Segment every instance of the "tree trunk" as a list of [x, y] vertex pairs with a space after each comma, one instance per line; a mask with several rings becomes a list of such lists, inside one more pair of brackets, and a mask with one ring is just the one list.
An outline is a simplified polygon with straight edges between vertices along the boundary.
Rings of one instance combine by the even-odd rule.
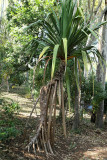
[[74, 88], [76, 88], [75, 91], [75, 98], [74, 111], [74, 116], [73, 127], [71, 127], [75, 130], [78, 129], [79, 125], [79, 93], [77, 87]]
[[7, 88], [7, 92], [9, 92], [9, 80], [8, 82], [9, 77], [8, 74], [6, 80]]
[[[105, 61], [106, 61], [106, 57], [107, 47], [107, 24], [103, 26], [102, 42], [101, 46], [102, 52], [101, 50], [102, 54], [102, 55]], [[99, 106], [97, 113], [96, 122], [96, 127], [101, 128], [103, 127], [103, 120], [104, 106], [104, 101], [102, 101]], [[100, 64], [98, 64], [97, 69], [97, 78], [98, 82], [101, 82], [103, 86], [104, 90], [105, 88], [105, 79], [106, 71], [106, 67], [102, 61], [103, 68], [104, 70], [103, 72]], [[107, 11], [104, 16], [104, 20], [107, 20]]]
[[[95, 125], [97, 126], [95, 127], [102, 128], [103, 126], [103, 120], [104, 106], [104, 99], [99, 105], [97, 112], [96, 121]], [[105, 84], [105, 80], [104, 82], [105, 78], [105, 73], [106, 73], [105, 68], [103, 73], [101, 66], [99, 65], [101, 64], [98, 64], [97, 69], [97, 79], [99, 83], [100, 81], [103, 85], [104, 88]]]
[[64, 135], [66, 138], [66, 128], [65, 115], [64, 103], [64, 99], [63, 86], [63, 81], [61, 81], [61, 97], [62, 101], [61, 105], [62, 109], [62, 113], [63, 125]]
[[59, 71], [55, 73], [55, 78], [51, 81], [45, 86], [42, 87], [40, 91], [40, 107], [41, 113], [40, 122], [36, 135], [32, 138], [30, 143], [28, 145], [28, 150], [29, 152], [32, 146], [34, 151], [36, 154], [36, 150], [40, 147], [45, 150], [46, 154], [50, 153], [53, 154], [52, 146], [54, 143], [54, 138], [55, 126], [56, 112], [56, 108], [57, 90], [58, 86], [60, 91], [59, 95], [58, 99], [59, 98], [61, 105], [62, 106], [58, 105], [61, 107], [62, 111], [63, 128], [65, 137], [66, 137], [66, 131], [65, 114], [64, 104], [63, 89], [63, 76], [65, 69], [65, 63], [62, 62], [59, 68]]
[[107, 112], [106, 110], [106, 114], [104, 123], [107, 124]]
[[1, 4], [1, 18], [2, 20], [4, 9], [4, 0], [3, 0]]

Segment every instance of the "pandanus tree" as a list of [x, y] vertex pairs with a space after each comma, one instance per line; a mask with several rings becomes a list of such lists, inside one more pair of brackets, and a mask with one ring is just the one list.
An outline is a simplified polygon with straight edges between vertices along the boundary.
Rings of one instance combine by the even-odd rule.
[[[66, 130], [65, 115], [64, 104], [63, 81], [63, 77], [65, 76], [67, 86], [68, 100], [69, 108], [70, 106], [70, 95], [69, 76], [67, 72], [68, 71], [67, 66], [68, 61], [71, 59], [75, 60], [74, 61], [74, 69], [77, 87], [79, 90], [78, 75], [78, 69], [79, 61], [82, 57], [85, 67], [88, 59], [88, 61], [91, 65], [91, 63], [90, 53], [92, 53], [98, 57], [99, 59], [102, 58], [98, 51], [97, 50], [94, 46], [87, 46], [81, 45], [84, 40], [86, 40], [89, 34], [93, 34], [95, 37], [96, 35], [95, 31], [103, 24], [96, 24], [94, 23], [90, 25], [90, 23], [87, 18], [86, 19], [84, 15], [81, 8], [78, 7], [76, 1], [74, 4], [73, 0], [61, 0], [58, 5], [59, 9], [56, 13], [52, 8], [52, 11], [44, 21], [35, 22], [35, 23], [30, 25], [30, 26], [35, 25], [37, 24], [42, 25], [42, 31], [40, 31], [40, 35], [39, 36], [36, 40], [37, 46], [36, 44], [36, 49], [40, 51], [41, 49], [38, 62], [39, 62], [44, 59], [46, 60], [47, 58], [46, 64], [44, 68], [45, 68], [50, 60], [52, 62], [51, 73], [51, 79], [46, 86], [43, 86], [40, 91], [40, 97], [39, 95], [40, 105], [41, 114], [40, 119], [40, 123], [36, 134], [28, 145], [28, 147], [29, 151], [33, 146], [34, 152], [36, 151], [36, 147], [42, 146], [47, 154], [48, 152], [53, 153], [52, 146], [54, 143], [55, 122], [56, 114], [56, 105], [58, 101], [60, 107], [62, 111], [62, 117], [63, 127], [65, 138], [66, 136]], [[59, 69], [55, 70], [57, 60], [59, 60]]]

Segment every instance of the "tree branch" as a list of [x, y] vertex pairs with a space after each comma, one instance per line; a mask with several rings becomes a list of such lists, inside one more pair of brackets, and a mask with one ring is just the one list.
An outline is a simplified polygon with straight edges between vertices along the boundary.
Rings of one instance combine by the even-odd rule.
[[94, 12], [93, 12], [95, 4], [95, 1], [97, 0], [93, 0], [92, 10], [91, 11], [89, 21], [90, 21], [92, 17]]
[[104, 10], [103, 10], [101, 14], [100, 21], [101, 22], [104, 15], [105, 13], [106, 15], [107, 9], [107, 5]]
[[88, 7], [90, 13], [90, 0], [88, 0]]
[[102, 0], [100, 0], [100, 1], [97, 7], [94, 12], [96, 15], [102, 3]]

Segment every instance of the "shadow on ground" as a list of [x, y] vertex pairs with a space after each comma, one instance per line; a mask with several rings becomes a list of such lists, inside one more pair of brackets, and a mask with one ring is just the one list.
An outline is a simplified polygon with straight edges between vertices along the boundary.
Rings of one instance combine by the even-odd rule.
[[[43, 150], [39, 151], [38, 150], [36, 155], [31, 151], [29, 154], [26, 147], [32, 137], [36, 134], [36, 130], [38, 126], [39, 122], [39, 117], [37, 117], [34, 112], [34, 116], [30, 119], [29, 124], [25, 130], [26, 121], [28, 120], [29, 114], [31, 112], [33, 105], [32, 100], [23, 97], [18, 94], [14, 93], [10, 93], [4, 92], [1, 95], [1, 97], [9, 97], [16, 101], [17, 101], [18, 98], [18, 101], [21, 107], [21, 111], [19, 115], [15, 115], [13, 119], [12, 120], [14, 123], [15, 128], [19, 130], [20, 134], [19, 135], [15, 137], [11, 137], [9, 141], [4, 141], [6, 142], [0, 141], [0, 160], [91, 160], [89, 159], [96, 160], [107, 160], [107, 126], [105, 126], [102, 130], [94, 128], [94, 124], [91, 124], [88, 118], [85, 119], [81, 122], [80, 127], [77, 131], [72, 131], [72, 119], [68, 120], [67, 121], [67, 133], [68, 137], [65, 139], [63, 135], [62, 123], [61, 119], [57, 120], [56, 126], [55, 137], [55, 144], [53, 148], [54, 154], [55, 155], [48, 155], [46, 156], [43, 151]], [[0, 119], [1, 121], [6, 119], [7, 118], [1, 111], [0, 115]], [[6, 122], [5, 126], [9, 126], [8, 122], [7, 124]], [[39, 108], [38, 110], [38, 114], [40, 114]], [[1, 124], [0, 128], [4, 127]]]
[[25, 131], [26, 120], [27, 122], [28, 118], [22, 115], [15, 115], [15, 127], [21, 131], [20, 135], [13, 138], [13, 137], [8, 141], [4, 142], [0, 142], [0, 160], [51, 160], [88, 160], [90, 159], [95, 160], [99, 159], [100, 160], [106, 160], [107, 158], [107, 128], [106, 126], [103, 130], [95, 129], [93, 124], [82, 122], [78, 131], [72, 131], [72, 127], [71, 125], [67, 125], [67, 133], [68, 137], [65, 139], [63, 135], [63, 129], [62, 131], [61, 121], [57, 120], [55, 144], [53, 148], [54, 152], [54, 155], [49, 155], [45, 156], [43, 150], [39, 151], [38, 150], [36, 155], [31, 151], [29, 154], [26, 147], [30, 140], [36, 132], [39, 122], [39, 118], [32, 117], [29, 122], [29, 124]]

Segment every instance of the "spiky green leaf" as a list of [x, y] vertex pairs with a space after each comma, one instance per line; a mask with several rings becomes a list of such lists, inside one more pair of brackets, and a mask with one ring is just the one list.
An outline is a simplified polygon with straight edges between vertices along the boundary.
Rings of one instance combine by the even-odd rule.
[[46, 46], [42, 51], [39, 56], [39, 60], [49, 48], [49, 46]]
[[57, 45], [59, 44], [55, 45], [53, 52], [53, 56], [52, 65], [51, 78], [52, 79], [53, 78], [55, 69], [56, 59], [58, 53], [59, 45]]
[[88, 28], [88, 29], [93, 36], [97, 39], [99, 39], [99, 38], [95, 32], [90, 28]]

